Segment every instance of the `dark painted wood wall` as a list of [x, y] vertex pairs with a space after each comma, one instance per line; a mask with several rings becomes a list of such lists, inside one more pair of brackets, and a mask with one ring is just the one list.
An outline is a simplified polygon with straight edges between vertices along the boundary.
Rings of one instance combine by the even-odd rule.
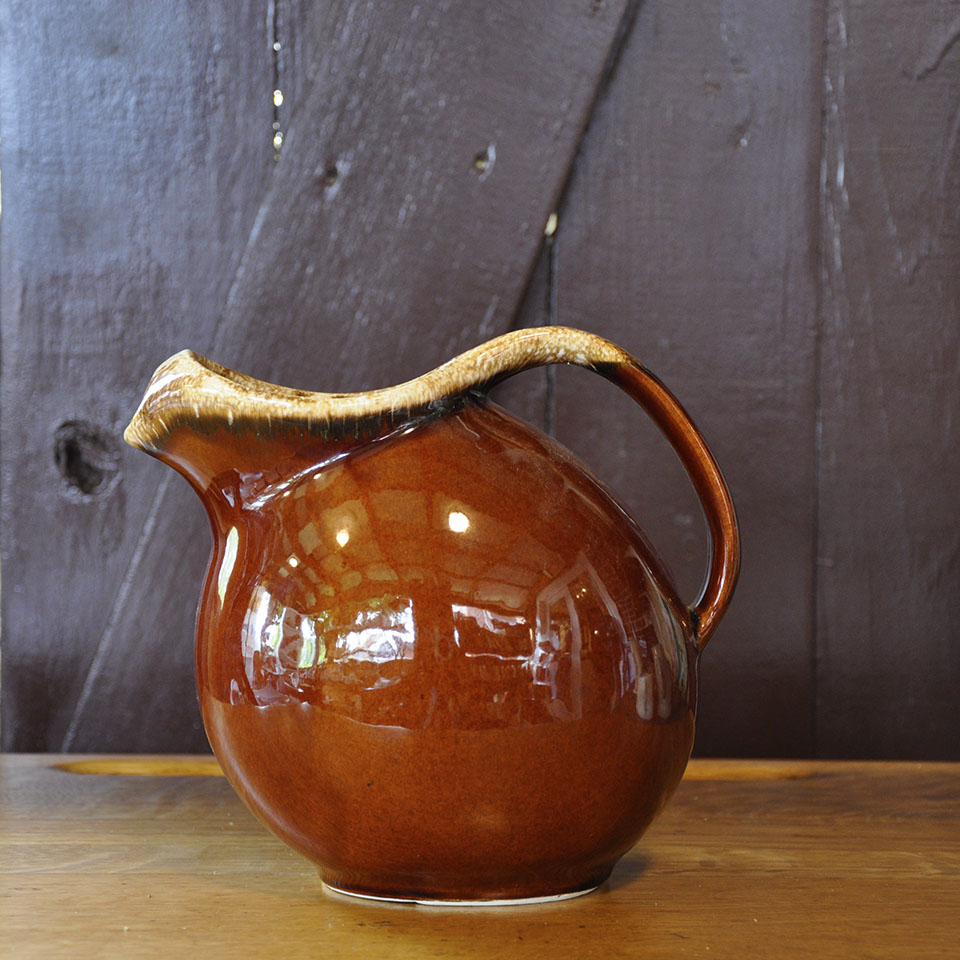
[[[960, 758], [960, 527], [955, 488], [960, 468], [960, 4], [940, 0], [692, 3], [685, 0], [541, 0], [496, 4], [278, 0], [87, 2], [0, 1], [0, 231], [2, 531], [2, 747], [14, 750], [193, 750], [206, 748], [193, 693], [191, 623], [209, 538], [200, 504], [166, 468], [122, 446], [119, 435], [156, 363], [186, 345], [251, 374], [306, 388], [348, 390], [397, 383], [511, 326], [553, 322], [588, 327], [630, 348], [674, 388], [699, 423], [728, 475], [742, 519], [745, 564], [736, 603], [704, 656], [699, 751], [712, 754]], [[692, 600], [707, 552], [697, 503], [665, 444], [613, 388], [579, 371], [529, 373], [503, 387], [500, 399], [580, 452], [640, 516]]]

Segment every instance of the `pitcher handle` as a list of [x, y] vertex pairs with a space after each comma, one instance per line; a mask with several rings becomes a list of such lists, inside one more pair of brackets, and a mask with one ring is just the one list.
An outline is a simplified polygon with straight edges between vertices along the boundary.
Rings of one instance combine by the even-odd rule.
[[670, 442], [695, 487], [705, 513], [712, 543], [710, 566], [698, 599], [690, 610], [694, 641], [699, 651], [703, 649], [727, 609], [739, 574], [740, 540], [734, 505], [724, 478], [704, 439], [680, 403], [664, 385], [634, 357], [611, 342], [587, 332], [565, 327], [542, 327], [511, 332], [477, 349], [478, 358], [494, 375], [485, 381], [490, 384], [525, 369], [555, 363], [575, 364], [594, 371], [623, 389], [644, 409]]

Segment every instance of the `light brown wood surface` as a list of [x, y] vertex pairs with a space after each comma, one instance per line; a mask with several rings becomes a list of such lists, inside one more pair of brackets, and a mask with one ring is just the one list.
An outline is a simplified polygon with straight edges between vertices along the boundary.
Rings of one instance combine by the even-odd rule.
[[210, 757], [101, 757], [0, 755], [0, 956], [5, 958], [174, 957], [567, 958], [707, 957], [923, 958], [960, 956], [960, 764], [722, 761], [693, 761], [675, 799], [597, 893], [573, 901], [533, 907], [452, 909], [358, 902], [323, 892], [314, 868], [267, 833], [242, 806]]

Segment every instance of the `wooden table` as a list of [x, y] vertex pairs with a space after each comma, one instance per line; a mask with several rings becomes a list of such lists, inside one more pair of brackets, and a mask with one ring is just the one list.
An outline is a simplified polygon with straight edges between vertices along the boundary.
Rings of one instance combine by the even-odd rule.
[[244, 808], [209, 757], [69, 757], [8, 755], [0, 757], [0, 956], [22, 958], [150, 957], [499, 958], [671, 957], [810, 958], [960, 957], [960, 764], [694, 761], [673, 802], [599, 892], [576, 900], [534, 907], [453, 909], [359, 902], [323, 892], [314, 868], [267, 833]]

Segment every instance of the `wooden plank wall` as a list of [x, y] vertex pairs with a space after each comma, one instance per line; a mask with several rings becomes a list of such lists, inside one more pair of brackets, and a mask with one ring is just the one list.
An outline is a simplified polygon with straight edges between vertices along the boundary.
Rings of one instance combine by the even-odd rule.
[[[814, 538], [814, 368], [817, 249], [816, 193], [820, 130], [819, 106], [822, 23], [810, 5], [729, 3], [708, 6], [685, 2], [644, 5], [607, 97], [600, 103], [563, 209], [556, 245], [556, 317], [560, 323], [589, 325], [631, 350], [676, 389], [715, 451], [733, 491], [742, 527], [744, 567], [736, 602], [703, 658], [699, 747], [712, 753], [813, 754], [812, 553]], [[588, 384], [578, 370], [558, 373], [556, 422], [559, 438], [590, 460], [596, 447], [596, 468], [648, 524], [649, 533], [675, 570], [683, 571], [684, 595], [694, 597], [708, 549], [696, 498], [668, 449], [621, 397]]]
[[960, 470], [960, 12], [957, 3], [872, 4], [831, 1], [828, 8], [822, 210], [823, 281], [819, 389], [822, 436], [819, 477], [817, 738], [824, 754], [960, 757], [960, 517], [955, 486]]
[[[97, 398], [82, 418], [55, 410], [5, 418], [4, 531], [11, 552], [6, 561], [4, 739], [15, 749], [142, 750], [199, 749], [206, 745], [192, 694], [192, 612], [209, 541], [201, 511], [181, 480], [117, 446], [117, 435], [151, 369], [184, 342], [258, 376], [305, 387], [347, 391], [405, 379], [510, 326], [540, 248], [547, 215], [555, 207], [619, 29], [626, 3], [541, 2], [522, 6], [421, 7], [368, 0], [291, 8], [254, 4], [259, 14], [238, 30], [229, 4], [219, 4], [220, 21], [196, 25], [190, 5], [159, 9], [143, 1], [168, 32], [156, 44], [201, 51], [195, 60], [147, 61], [139, 9], [112, 7], [108, 24], [87, 24], [89, 10], [53, 4], [14, 4], [4, 25], [3, 86], [11, 112], [37, 90], [54, 115], [39, 154], [24, 132], [2, 133], [8, 206], [4, 214], [4, 372], [4, 410], [20, 409], [45, 390], [60, 407], [84, 409], [83, 391]], [[162, 300], [145, 266], [122, 250], [80, 246], [73, 263], [42, 244], [33, 258], [16, 241], [33, 229], [33, 159], [48, 150], [61, 152], [55, 171], [58, 193], [92, 200], [146, 169], [168, 178], [170, 164], [190, 190], [158, 189], [170, 221], [171, 257], [186, 259], [220, 241], [234, 255], [230, 261], [163, 265], [176, 301]], [[76, 320], [49, 316], [44, 295], [28, 296], [51, 273], [80, 274], [87, 256], [102, 256], [142, 280], [96, 278], [91, 292], [109, 305], [123, 282], [132, 300], [129, 314], [111, 328], [124, 347], [79, 351], [75, 330], [99, 332], [106, 307], [52, 294], [75, 309]], [[84, 441], [83, 456], [109, 460], [117, 479], [84, 493], [50, 469], [51, 432], [73, 420], [91, 424], [97, 439]], [[261, 171], [246, 187], [219, 156], [140, 155], [203, 130], [208, 111], [234, 163]], [[184, 117], [179, 99], [197, 100], [218, 69], [252, 105], [256, 128], [247, 135], [217, 103]], [[105, 216], [89, 207], [77, 215], [85, 229], [109, 229], [120, 244], [131, 219], [151, 243], [153, 195], [133, 196]], [[69, 114], [79, 137], [91, 122], [100, 134], [89, 155], [71, 164], [58, 110]], [[224, 190], [241, 190], [249, 215], [224, 227], [217, 220], [220, 204], [234, 205]], [[76, 63], [56, 89], [44, 84], [44, 73], [64, 49]], [[137, 144], [142, 153], [105, 161], [96, 151], [117, 140]], [[292, 51], [288, 60], [266, 55], [248, 68], [230, 64], [225, 47], [240, 46], [236, 56]], [[127, 112], [98, 113], [112, 81]], [[59, 364], [82, 382], [47, 387]], [[71, 229], [54, 221], [34, 241], [43, 244]], [[286, 69], [295, 72], [275, 121], [275, 89], [284, 90]], [[105, 532], [101, 515], [136, 504]], [[132, 489], [118, 478], [129, 466], [144, 482]], [[179, 284], [181, 271], [203, 288], [202, 295]], [[103, 399], [104, 386], [115, 383], [123, 398]], [[81, 543], [62, 545], [63, 529], [74, 531]], [[40, 45], [16, 42], [35, 33], [50, 40]], [[169, 118], [172, 129], [156, 128], [155, 115]], [[67, 109], [78, 96], [87, 113]], [[274, 151], [274, 121], [283, 137]]]
[[[118, 595], [134, 604], [141, 596], [124, 577], [146, 521], [159, 472], [128, 454], [120, 438], [135, 392], [173, 342], [187, 339], [207, 346], [271, 174], [273, 58], [265, 37], [267, 22], [262, 2], [194, 4], [190, 2], [68, 5], [27, 1], [1, 4], [0, 127], [3, 208], [0, 223], [0, 287], [3, 333], [0, 379], [2, 474], [3, 671], [0, 692], [4, 747], [31, 751], [60, 748]], [[151, 628], [156, 651], [179, 650], [187, 617], [175, 608]], [[177, 513], [195, 531], [202, 529], [203, 511], [186, 490], [179, 490]], [[123, 655], [110, 667], [140, 689], [151, 682], [148, 675], [133, 679], [142, 665]], [[202, 572], [204, 548], [199, 544], [173, 559], [197, 576]]]
[[[954, 3], [826, 0], [815, 5], [592, 0], [490, 5], [415, 5], [354, 0], [59, 4], [5, 0], [0, 5], [0, 236], [3, 669], [0, 684], [3, 748], [19, 750], [197, 750], [206, 746], [193, 698], [191, 620], [209, 540], [202, 511], [182, 482], [118, 441], [152, 367], [185, 345], [253, 374], [306, 388], [353, 389], [401, 381], [510, 326], [556, 322], [596, 329], [634, 351], [680, 395], [710, 441], [729, 478], [743, 523], [744, 571], [735, 605], [704, 657], [699, 752], [711, 754], [959, 758], [960, 529], [949, 483], [958, 473], [958, 253], [960, 249], [960, 16]], [[562, 369], [511, 380], [498, 396], [580, 452], [638, 514], [692, 600], [707, 550], [696, 500], [662, 441], [629, 403], [596, 377]], [[543, 224], [556, 210], [557, 232], [544, 243]]]

